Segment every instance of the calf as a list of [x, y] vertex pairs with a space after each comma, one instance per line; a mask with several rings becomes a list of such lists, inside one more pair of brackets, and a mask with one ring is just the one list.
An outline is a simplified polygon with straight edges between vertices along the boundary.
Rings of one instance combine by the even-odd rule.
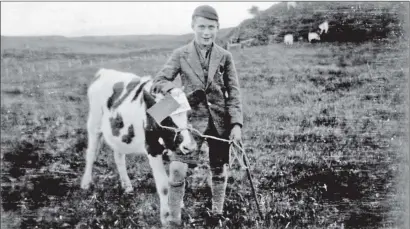
[[284, 43], [287, 45], [292, 45], [293, 43], [293, 41], [294, 39], [292, 34], [286, 34], [284, 37]]
[[[169, 185], [174, 185], [175, 174], [185, 174], [187, 168], [179, 162], [171, 162], [170, 169], [170, 178], [168, 178], [163, 162], [162, 155], [168, 149], [174, 152], [191, 153], [197, 149], [196, 143], [188, 129], [187, 115], [186, 111], [170, 115], [161, 122], [162, 127], [146, 112], [150, 108], [164, 96], [149, 93], [152, 83], [151, 77], [140, 77], [130, 73], [119, 72], [114, 70], [102, 69], [97, 72], [93, 83], [88, 87], [89, 113], [87, 124], [88, 138], [88, 147], [86, 153], [86, 165], [81, 184], [82, 189], [88, 189], [92, 180], [92, 167], [101, 143], [102, 139], [113, 149], [115, 162], [119, 173], [122, 187], [126, 192], [132, 192], [133, 188], [127, 173], [125, 155], [132, 153], [143, 154], [147, 155], [152, 170], [160, 200], [160, 211], [161, 221], [164, 226], [168, 223], [169, 216], [174, 214], [167, 200], [175, 198], [169, 192]], [[181, 89], [173, 89], [170, 94], [183, 93]], [[176, 131], [162, 126], [172, 127], [180, 131]]]

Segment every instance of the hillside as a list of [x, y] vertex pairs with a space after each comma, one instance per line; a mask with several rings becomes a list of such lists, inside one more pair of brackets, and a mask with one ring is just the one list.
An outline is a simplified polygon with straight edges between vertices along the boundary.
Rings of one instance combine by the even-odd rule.
[[[226, 28], [220, 29], [216, 43], [223, 46], [229, 38], [244, 40], [251, 38], [257, 38], [257, 44], [267, 44], [270, 38], [272, 42], [282, 42], [285, 34], [292, 33], [295, 39], [302, 39], [306, 41], [308, 32], [317, 32], [318, 26], [325, 21], [329, 21], [329, 33], [321, 35], [321, 41], [357, 42], [403, 36], [405, 28], [409, 26], [408, 19], [409, 4], [404, 2], [298, 2], [296, 7], [288, 9], [286, 2], [273, 5], [266, 10], [260, 12], [253, 18], [245, 20], [236, 28]], [[187, 43], [193, 38], [193, 33], [180, 35], [137, 35], [115, 36], [101, 36], [67, 37], [59, 36], [17, 37], [1, 36], [1, 49], [2, 57], [10, 56], [20, 58], [34, 55], [40, 58], [46, 58], [52, 55], [96, 55], [127, 56], [137, 54], [168, 52], [177, 47]]]
[[[159, 52], [170, 50], [187, 43], [193, 39], [193, 33], [179, 35], [135, 35], [113, 36], [88, 36], [78, 37], [48, 36], [1, 36], [1, 52], [3, 57], [12, 55], [18, 57], [23, 57], [29, 55], [35, 55], [38, 57], [42, 55], [47, 55], [51, 53], [56, 54], [68, 54], [107, 55], [107, 54], [120, 56], [138, 53]], [[225, 36], [232, 28], [225, 28], [220, 30], [219, 36]]]
[[256, 38], [262, 43], [267, 43], [270, 35], [274, 42], [282, 42], [285, 34], [292, 33], [297, 40], [300, 36], [306, 41], [308, 32], [317, 32], [318, 26], [325, 21], [329, 21], [329, 29], [328, 33], [321, 36], [321, 41], [359, 42], [370, 40], [403, 36], [405, 30], [403, 21], [408, 21], [409, 4], [404, 2], [298, 2], [296, 8], [292, 8], [288, 9], [286, 3], [280, 3], [273, 6], [264, 11], [260, 11], [258, 15], [251, 19], [247, 19], [240, 24], [233, 33], [224, 38], [227, 39], [232, 37], [241, 40], [252, 38]]

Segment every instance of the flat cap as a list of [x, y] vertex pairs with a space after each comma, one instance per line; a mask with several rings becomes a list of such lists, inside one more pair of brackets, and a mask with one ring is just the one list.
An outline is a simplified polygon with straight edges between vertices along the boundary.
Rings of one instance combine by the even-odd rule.
[[198, 6], [194, 11], [192, 17], [193, 18], [196, 16], [200, 16], [211, 20], [215, 20], [217, 21], [219, 20], [218, 15], [215, 9], [212, 7], [208, 5], [201, 5], [203, 6]]

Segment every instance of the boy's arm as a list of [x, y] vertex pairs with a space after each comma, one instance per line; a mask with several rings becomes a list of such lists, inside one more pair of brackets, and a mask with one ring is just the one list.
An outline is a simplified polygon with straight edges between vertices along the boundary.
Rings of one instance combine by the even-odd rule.
[[178, 50], [174, 50], [172, 54], [165, 64], [163, 68], [158, 73], [154, 79], [153, 82], [152, 91], [155, 93], [161, 93], [165, 94], [177, 86], [172, 82], [180, 72], [181, 68], [180, 63], [180, 57], [179, 52]]
[[227, 103], [228, 111], [231, 118], [231, 128], [237, 125], [241, 127], [243, 126], [243, 117], [242, 102], [240, 88], [237, 74], [233, 59], [232, 54], [228, 53], [226, 60], [225, 65], [224, 83], [227, 89], [228, 94]]

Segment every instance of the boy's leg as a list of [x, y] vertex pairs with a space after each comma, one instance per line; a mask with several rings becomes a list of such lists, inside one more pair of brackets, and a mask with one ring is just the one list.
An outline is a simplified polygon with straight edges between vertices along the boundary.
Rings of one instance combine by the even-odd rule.
[[[209, 156], [211, 172], [212, 180], [211, 178], [212, 200], [212, 213], [217, 214], [223, 214], [223, 207], [224, 203], [227, 184], [228, 169], [227, 165], [229, 164], [229, 145], [228, 143], [212, 139], [208, 139], [209, 151]], [[209, 135], [211, 135], [219, 137], [214, 128], [207, 131]]]

